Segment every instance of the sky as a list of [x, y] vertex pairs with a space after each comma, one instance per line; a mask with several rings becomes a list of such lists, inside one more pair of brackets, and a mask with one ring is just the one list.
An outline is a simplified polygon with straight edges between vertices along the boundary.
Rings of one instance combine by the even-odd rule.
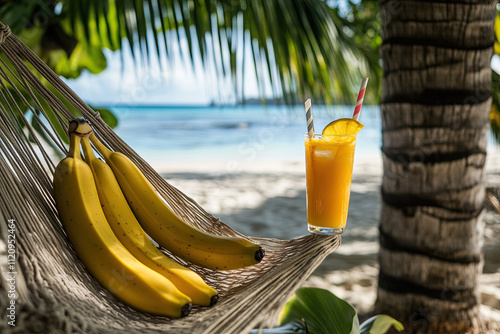
[[[92, 105], [100, 106], [125, 105], [208, 105], [214, 102], [221, 104], [234, 103], [235, 99], [227, 82], [220, 82], [226, 89], [219, 90], [213, 79], [215, 70], [211, 67], [204, 70], [200, 58], [196, 58], [194, 62], [194, 71], [190, 64], [181, 60], [179, 48], [184, 48], [187, 55], [187, 43], [182, 45], [174, 45], [175, 53], [172, 58], [173, 66], [167, 66], [165, 58], [161, 58], [162, 66], [160, 67], [157, 59], [153, 59], [147, 68], [135, 65], [129, 48], [125, 47], [123, 51], [123, 67], [127, 71], [122, 71], [122, 58], [118, 52], [113, 52], [107, 49], [103, 50], [107, 60], [107, 68], [102, 72], [96, 75], [84, 70], [78, 79], [63, 79], [83, 100]], [[245, 58], [245, 98], [258, 98], [258, 88], [251, 59], [250, 49], [248, 46]]]
[[152, 65], [150, 69], [134, 68], [130, 57], [125, 57], [125, 66], [127, 70], [123, 71], [119, 54], [107, 50], [106, 55], [108, 66], [103, 72], [97, 75], [84, 71], [78, 79], [65, 80], [74, 91], [87, 102], [94, 105], [137, 104], [202, 104], [210, 104], [212, 91], [203, 83], [208, 79], [204, 73], [200, 72], [194, 74], [192, 70], [186, 66], [176, 66], [170, 70], [164, 69], [160, 70], [157, 64]]

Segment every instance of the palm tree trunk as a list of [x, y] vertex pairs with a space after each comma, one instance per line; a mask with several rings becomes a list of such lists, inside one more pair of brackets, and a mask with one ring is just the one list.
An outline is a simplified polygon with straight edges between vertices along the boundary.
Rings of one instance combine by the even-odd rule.
[[480, 328], [478, 279], [483, 267], [483, 224], [481, 219], [485, 195], [484, 172], [491, 100], [491, 72], [490, 63], [494, 38], [493, 26], [496, 13], [496, 0], [444, 1], [380, 1], [382, 29], [383, 92], [381, 105], [383, 140], [382, 148], [384, 173], [382, 188], [382, 209], [380, 227], [380, 269], [376, 312], [392, 315], [404, 323], [409, 332], [446, 333], [478, 332]]

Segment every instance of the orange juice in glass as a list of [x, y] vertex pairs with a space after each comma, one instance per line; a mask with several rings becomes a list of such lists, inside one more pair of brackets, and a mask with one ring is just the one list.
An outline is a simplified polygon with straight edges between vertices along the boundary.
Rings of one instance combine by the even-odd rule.
[[322, 134], [305, 134], [306, 167], [307, 211], [308, 230], [312, 233], [331, 235], [344, 233], [347, 219], [355, 149], [357, 133], [364, 125], [351, 119], [340, 119], [329, 124]]

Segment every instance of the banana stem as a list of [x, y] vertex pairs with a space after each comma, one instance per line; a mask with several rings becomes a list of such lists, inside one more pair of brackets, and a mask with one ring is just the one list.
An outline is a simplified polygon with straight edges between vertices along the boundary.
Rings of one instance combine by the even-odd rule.
[[80, 145], [81, 137], [80, 137], [74, 133], [71, 133], [70, 136], [70, 141], [68, 157], [76, 158], [81, 160], [80, 147]]
[[93, 151], [88, 137], [84, 137], [82, 141], [82, 145], [85, 157], [85, 161], [90, 165], [91, 161], [95, 160], [96, 158]]
[[88, 136], [93, 130], [90, 124], [86, 119], [82, 118], [76, 118], [72, 120], [71, 120], [69, 124], [68, 131], [69, 134], [75, 133], [77, 135], [81, 137], [84, 136]]
[[102, 142], [98, 140], [94, 133], [91, 133], [89, 137], [91, 141], [97, 149], [104, 157], [107, 161], [109, 159], [112, 153], [112, 151], [107, 148]]
[[75, 118], [69, 122], [68, 133], [70, 137], [70, 141], [68, 157], [76, 158], [82, 160], [81, 155], [80, 147], [81, 137], [88, 137], [93, 131], [91, 126], [89, 122], [83, 118]]

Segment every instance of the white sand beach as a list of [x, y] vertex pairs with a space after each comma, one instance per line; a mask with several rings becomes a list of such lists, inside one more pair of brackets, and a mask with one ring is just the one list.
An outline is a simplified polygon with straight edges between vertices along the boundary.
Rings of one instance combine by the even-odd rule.
[[[161, 164], [152, 164], [168, 181], [191, 197], [209, 212], [239, 231], [247, 235], [287, 239], [307, 234], [306, 226], [305, 187], [304, 160], [255, 160], [245, 163], [236, 161], [218, 160], [214, 156], [214, 160], [192, 162], [184, 161], [169, 165]], [[380, 212], [380, 189], [382, 174], [382, 159], [379, 153], [356, 155], [353, 176], [351, 202], [347, 230], [344, 234], [341, 247], [327, 258], [304, 285], [325, 288], [351, 303], [361, 313], [368, 312], [376, 300], [378, 266], [377, 262], [378, 244], [378, 227]], [[484, 219], [486, 228], [485, 235], [485, 261], [484, 272], [481, 277], [481, 293], [483, 314], [500, 322], [500, 241], [497, 236], [500, 232], [500, 218], [491, 210], [487, 210]], [[490, 149], [488, 156], [486, 182], [491, 185], [500, 185], [500, 147]]]

